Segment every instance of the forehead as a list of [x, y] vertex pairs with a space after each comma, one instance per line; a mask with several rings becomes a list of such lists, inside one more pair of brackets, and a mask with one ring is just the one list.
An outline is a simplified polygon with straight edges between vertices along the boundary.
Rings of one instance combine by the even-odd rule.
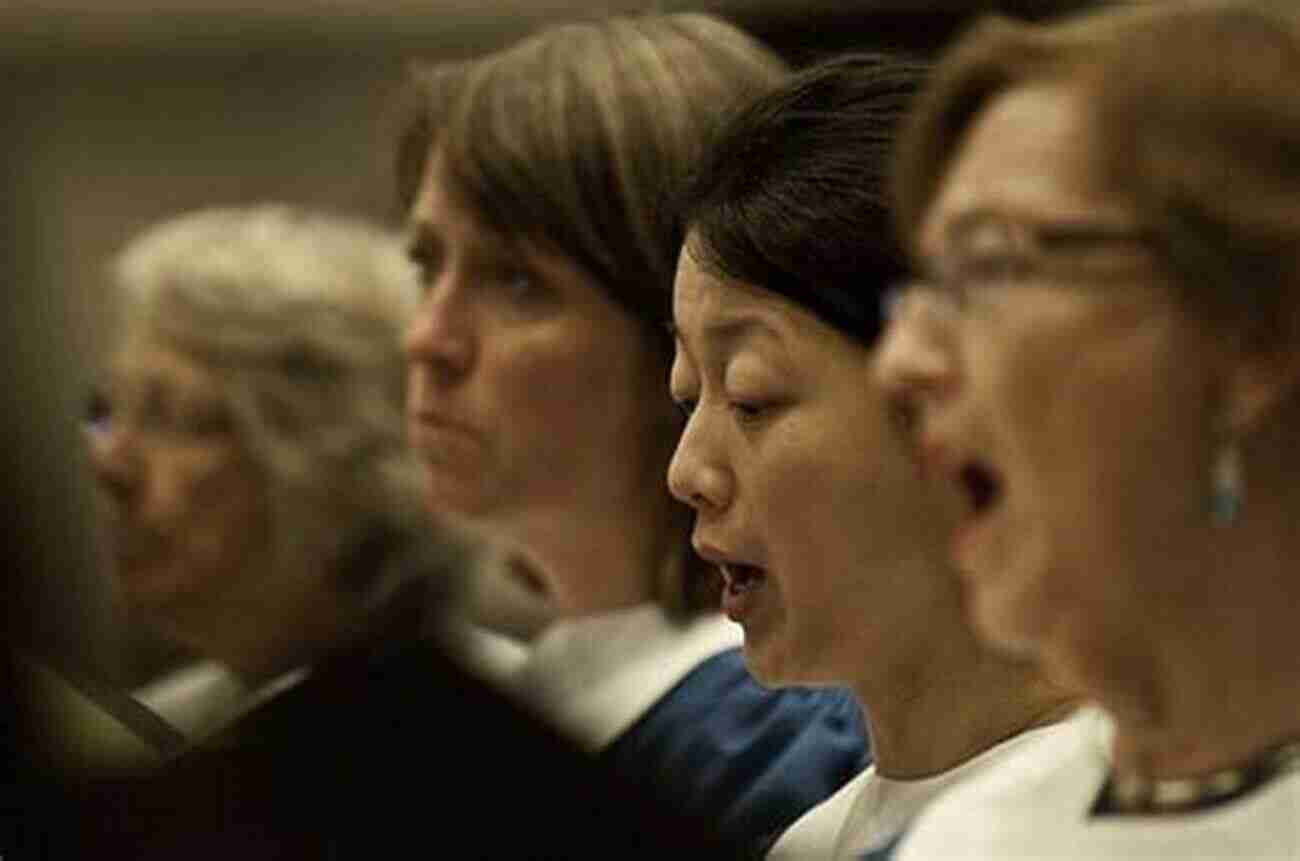
[[426, 161], [409, 216], [410, 223], [415, 226], [437, 227], [448, 221], [464, 224], [478, 231], [485, 230], [477, 213], [455, 193], [454, 182], [441, 149], [435, 146]]
[[858, 359], [868, 356], [869, 352], [804, 306], [770, 290], [720, 275], [701, 264], [684, 248], [679, 259], [673, 299], [673, 322], [680, 342], [703, 353], [724, 353], [740, 342], [763, 345], [765, 351], [774, 356], [778, 353], [798, 363], [806, 361], [822, 367], [826, 351], [846, 351]]
[[674, 323], [679, 330], [690, 330], [690, 335], [698, 337], [732, 333], [740, 323], [750, 322], [759, 330], [788, 328], [793, 322], [790, 318], [802, 309], [775, 293], [719, 274], [699, 263], [687, 245], [680, 254], [673, 290], [673, 307]]
[[413, 243], [447, 244], [461, 246], [472, 252], [487, 254], [518, 255], [527, 259], [547, 274], [564, 278], [591, 281], [595, 280], [561, 249], [547, 241], [546, 237], [512, 232], [494, 226], [484, 218], [482, 212], [458, 193], [455, 179], [451, 176], [439, 149], [435, 148], [427, 163], [424, 175], [408, 217], [408, 240]]
[[1090, 219], [1097, 217], [1123, 218], [1126, 212], [1119, 199], [1102, 179], [1085, 90], [1062, 80], [1021, 85], [997, 95], [984, 107], [965, 134], [920, 228], [919, 244], [924, 253], [936, 253], [962, 224], [977, 220], [982, 216], [1035, 221]]

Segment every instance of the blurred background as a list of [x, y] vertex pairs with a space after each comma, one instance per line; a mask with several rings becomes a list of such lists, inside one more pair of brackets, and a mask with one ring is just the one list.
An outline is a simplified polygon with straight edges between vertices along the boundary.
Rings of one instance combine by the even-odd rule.
[[177, 656], [130, 635], [96, 562], [79, 420], [101, 364], [113, 311], [103, 294], [105, 264], [126, 239], [151, 222], [194, 207], [278, 200], [401, 223], [393, 205], [388, 160], [394, 92], [407, 62], [415, 58], [454, 58], [497, 48], [553, 20], [611, 13], [713, 11], [746, 28], [798, 65], [852, 48], [886, 48], [931, 55], [979, 13], [993, 11], [1036, 20], [1093, 4], [1083, 0], [684, 0], [680, 2], [537, 0], [0, 0], [0, 86], [4, 91], [2, 263], [6, 289], [4, 391], [5, 476], [11, 483], [5, 530], [9, 576], [6, 633], [25, 647], [56, 656], [58, 666], [86, 685], [134, 686]]

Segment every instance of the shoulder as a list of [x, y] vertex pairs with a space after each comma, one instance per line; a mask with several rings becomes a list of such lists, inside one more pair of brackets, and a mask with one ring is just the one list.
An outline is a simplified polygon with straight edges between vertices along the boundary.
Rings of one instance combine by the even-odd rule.
[[1017, 789], [1006, 780], [975, 785], [936, 804], [903, 841], [895, 857], [902, 861], [953, 857], [981, 861], [1012, 857], [1078, 861], [1106, 861], [1117, 858], [1232, 858], [1300, 859], [1300, 834], [1295, 825], [1295, 813], [1300, 804], [1300, 773], [1293, 773], [1258, 792], [1204, 811], [1170, 817], [1118, 816], [1091, 817], [1089, 813], [1106, 769], [1095, 754], [1080, 747], [1073, 755], [1029, 774], [1036, 779]]
[[602, 754], [621, 771], [639, 773], [652, 779], [681, 802], [709, 812], [725, 833], [747, 841], [768, 841], [814, 805], [828, 797], [860, 771], [868, 761], [867, 732], [855, 698], [839, 689], [799, 689], [767, 690], [747, 673], [739, 649], [717, 654], [698, 665]]
[[[713, 830], [688, 811], [673, 810], [584, 753], [510, 699], [462, 669], [432, 644], [412, 643], [374, 660], [335, 662], [246, 715], [224, 738], [186, 752], [158, 775], [106, 788], [94, 798], [111, 819], [134, 823], [105, 837], [142, 850], [134, 857], [320, 857], [398, 849], [413, 840], [472, 844], [487, 855], [613, 854], [719, 850]], [[483, 811], [500, 809], [503, 786], [517, 802], [507, 807], [508, 829], [482, 830]], [[640, 833], [641, 846], [627, 847], [627, 834]], [[437, 809], [437, 828], [428, 818]]]
[[1106, 770], [1105, 742], [1106, 720], [1099, 710], [1086, 707], [1060, 723], [1024, 734], [1016, 746], [980, 774], [946, 792], [922, 813], [903, 839], [895, 855], [902, 861], [935, 857], [1000, 858], [1008, 851], [1031, 856], [1041, 849], [1050, 857], [1067, 857], [1080, 847], [1070, 842], [1068, 832], [1084, 819]]
[[873, 773], [873, 769], [868, 768], [853, 778], [831, 796], [803, 815], [781, 834], [768, 855], [769, 861], [780, 859], [791, 861], [810, 858], [828, 858], [833, 856], [837, 839], [853, 808], [855, 802]]
[[799, 754], [825, 748], [853, 760], [853, 774], [864, 764], [867, 747], [866, 727], [857, 701], [847, 690], [836, 688], [799, 688], [767, 689], [754, 680], [746, 668], [740, 649], [729, 649], [700, 663], [650, 709], [628, 734], [662, 725], [691, 726], [693, 730], [681, 739], [702, 746], [731, 751], [756, 745], [764, 756], [776, 759], [787, 755], [796, 760]]

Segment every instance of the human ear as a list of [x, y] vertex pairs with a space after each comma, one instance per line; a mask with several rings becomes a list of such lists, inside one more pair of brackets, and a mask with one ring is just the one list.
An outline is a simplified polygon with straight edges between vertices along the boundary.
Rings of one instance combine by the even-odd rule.
[[1235, 435], [1246, 435], [1278, 415], [1295, 402], [1300, 391], [1300, 347], [1288, 343], [1265, 348], [1237, 349], [1229, 362], [1222, 419], [1225, 430]]

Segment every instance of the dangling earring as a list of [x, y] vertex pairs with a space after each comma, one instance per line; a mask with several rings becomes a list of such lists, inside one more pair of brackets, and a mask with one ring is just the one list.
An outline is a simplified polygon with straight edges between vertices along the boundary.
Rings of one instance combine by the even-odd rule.
[[1212, 469], [1212, 491], [1210, 503], [1211, 519], [1216, 526], [1224, 527], [1232, 525], [1239, 518], [1245, 499], [1245, 489], [1239, 442], [1234, 438], [1229, 438], [1222, 443], [1215, 457]]

